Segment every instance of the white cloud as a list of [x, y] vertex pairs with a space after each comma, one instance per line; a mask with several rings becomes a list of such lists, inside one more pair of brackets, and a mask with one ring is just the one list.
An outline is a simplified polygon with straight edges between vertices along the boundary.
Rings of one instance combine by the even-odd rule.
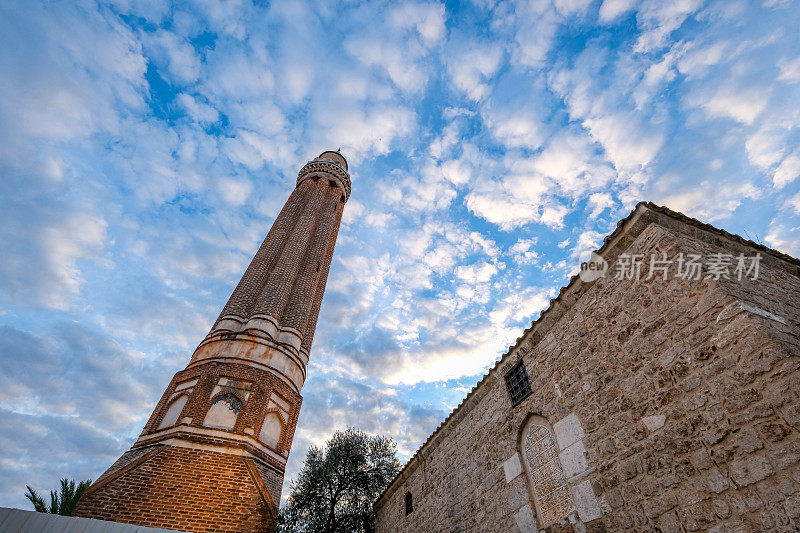
[[347, 51], [366, 65], [382, 67], [396, 86], [403, 91], [414, 92], [421, 90], [427, 78], [422, 66], [416, 63], [413, 59], [423, 55], [423, 49], [410, 44], [411, 50], [403, 49], [397, 42], [388, 42], [376, 35], [372, 37], [351, 37], [345, 44]]
[[765, 238], [769, 246], [794, 257], [800, 256], [800, 224], [793, 225], [789, 223], [775, 219], [770, 225]]
[[614, 21], [623, 14], [632, 10], [636, 3], [636, 0], [603, 0], [599, 13], [600, 20], [605, 23], [609, 23]]
[[776, 169], [773, 175], [773, 182], [776, 187], [781, 188], [794, 181], [800, 174], [800, 148], [784, 159]]
[[462, 185], [468, 182], [471, 178], [472, 170], [469, 164], [462, 160], [450, 160], [442, 163], [440, 167], [443, 177], [455, 185]]
[[564, 218], [570, 211], [568, 207], [554, 202], [550, 202], [543, 207], [540, 219], [541, 223], [555, 229], [559, 229], [564, 227]]
[[746, 148], [748, 157], [751, 163], [763, 169], [767, 169], [780, 161], [784, 153], [785, 139], [783, 132], [773, 130], [769, 131], [763, 129], [748, 136], [746, 140]]
[[573, 259], [576, 259], [583, 254], [599, 249], [602, 244], [602, 240], [604, 235], [597, 231], [593, 230], [585, 230], [580, 233], [578, 237], [571, 255]]
[[780, 74], [778, 78], [780, 80], [788, 82], [800, 82], [800, 55], [790, 60], [785, 58], [780, 60], [778, 64], [780, 70]]
[[495, 112], [491, 116], [487, 116], [487, 122], [495, 137], [504, 145], [510, 147], [521, 147], [534, 149], [540, 146], [544, 138], [542, 121], [535, 113], [525, 110], [511, 109]]
[[472, 283], [484, 283], [490, 281], [493, 275], [494, 275], [498, 272], [498, 268], [496, 265], [486, 262], [476, 264], [459, 266], [455, 268], [454, 272], [457, 278]]
[[687, 18], [698, 10], [702, 5], [702, 0], [677, 0], [669, 2], [663, 2], [659, 0], [645, 0], [641, 5], [637, 14], [637, 24], [641, 31], [640, 35], [634, 47], [634, 52], [645, 53], [652, 53], [665, 46], [671, 33], [680, 27]]
[[345, 39], [344, 47], [347, 52], [365, 65], [383, 69], [392, 81], [401, 91], [413, 93], [422, 90], [427, 80], [427, 75], [430, 67], [424, 59], [444, 35], [444, 6], [440, 4], [404, 3], [390, 7], [385, 14], [378, 6], [363, 6], [358, 20], [363, 20], [364, 24], [360, 32], [354, 32]]
[[515, 34], [515, 38], [518, 48], [513, 61], [529, 66], [536, 67], [541, 66], [546, 59], [553, 43], [558, 26], [562, 19], [560, 15], [549, 2], [542, 0], [536, 0], [529, 2], [522, 2], [517, 5], [516, 13], [519, 24]]
[[519, 200], [511, 194], [506, 193], [500, 186], [491, 188], [484, 188], [480, 192], [474, 191], [468, 194], [466, 198], [466, 205], [474, 213], [490, 222], [498, 225], [501, 229], [508, 230], [515, 228], [539, 217], [539, 210], [537, 205], [532, 205]]
[[313, 137], [318, 146], [339, 147], [352, 158], [359, 158], [388, 152], [395, 141], [410, 134], [416, 126], [416, 115], [410, 110], [401, 106], [359, 106], [343, 104], [337, 107], [326, 106], [314, 115], [315, 128]]
[[534, 248], [538, 239], [534, 238], [530, 238], [528, 239], [519, 239], [515, 244], [511, 246], [509, 250], [512, 254], [515, 262], [521, 265], [531, 264], [535, 264], [539, 258], [539, 255]]
[[471, 100], [480, 101], [489, 93], [490, 89], [487, 83], [499, 67], [503, 56], [502, 47], [488, 43], [476, 42], [454, 44], [447, 58], [447, 69], [456, 88], [466, 93]]
[[787, 207], [791, 207], [795, 212], [795, 213], [800, 214], [800, 193], [797, 193], [787, 201]]
[[593, 138], [602, 144], [610, 160], [614, 163], [618, 170], [633, 173], [641, 170], [653, 161], [665, 142], [664, 136], [657, 132], [649, 132], [637, 123], [637, 119], [633, 113], [621, 113], [610, 115], [604, 115], [587, 118], [584, 122]]
[[664, 134], [652, 126], [645, 111], [631, 108], [630, 101], [625, 96], [630, 89], [624, 81], [625, 77], [634, 76], [625, 69], [632, 68], [626, 64], [618, 65], [615, 78], [609, 81], [598, 72], [608, 59], [606, 51], [589, 47], [581, 55], [573, 68], [556, 71], [551, 75], [550, 82], [552, 88], [564, 98], [571, 118], [579, 121], [594, 140], [602, 146], [608, 159], [620, 173], [631, 176], [641, 173], [655, 158], [664, 144]]
[[203, 87], [207, 94], [212, 95], [211, 101], [213, 105], [217, 101], [238, 102], [247, 102], [263, 99], [265, 94], [271, 94], [276, 85], [275, 76], [272, 69], [271, 59], [265, 52], [244, 47], [223, 40], [216, 45], [213, 51], [207, 53], [203, 71]]
[[688, 98], [687, 103], [703, 108], [713, 118], [729, 118], [747, 125], [752, 125], [761, 112], [766, 108], [769, 98], [769, 88], [755, 86], [743, 88], [727, 83], [719, 88], [712, 94], [698, 94]]
[[181, 84], [192, 84], [198, 80], [200, 73], [200, 59], [191, 43], [170, 31], [159, 30], [153, 33], [142, 32], [143, 40], [150, 54], [163, 68], [162, 74]]
[[[665, 184], [664, 192], [654, 198], [655, 202], [698, 219], [711, 222], [729, 217], [741, 204], [744, 199], [755, 199], [761, 196], [761, 191], [749, 183], [719, 182], [703, 181], [695, 185], [683, 184], [679, 191], [669, 190], [668, 180]], [[714, 202], [709, 202], [708, 199], [714, 197]]]
[[729, 51], [730, 47], [729, 43], [725, 41], [720, 42], [714, 42], [706, 46], [697, 47], [695, 46], [689, 46], [687, 50], [676, 63], [677, 70], [686, 75], [690, 78], [703, 77], [708, 74], [709, 67], [716, 65], [731, 57]]
[[429, 48], [438, 43], [444, 35], [446, 14], [444, 5], [438, 2], [422, 3], [407, 2], [398, 5], [394, 5], [387, 17], [391, 25], [398, 28], [413, 28], [418, 34], [424, 45]]
[[190, 95], [183, 93], [177, 97], [180, 104], [195, 121], [202, 123], [213, 123], [219, 121], [219, 114], [217, 110], [207, 104], [199, 101]]
[[431, 156], [437, 159], [441, 159], [448, 152], [462, 142], [458, 121], [452, 121], [446, 125], [442, 132], [430, 145], [430, 152]]
[[221, 194], [225, 201], [232, 205], [237, 206], [244, 204], [248, 199], [252, 192], [252, 184], [248, 181], [244, 180], [226, 179], [221, 179], [219, 182], [219, 189]]
[[588, 203], [592, 210], [589, 217], [593, 219], [597, 218], [601, 213], [607, 209], [612, 208], [616, 205], [610, 193], [604, 192], [602, 193], [595, 193], [589, 196]]
[[596, 150], [587, 136], [562, 132], [551, 139], [547, 146], [533, 159], [532, 168], [557, 183], [562, 191], [573, 196], [577, 196], [592, 189], [603, 188], [614, 176], [614, 170], [596, 155]]
[[[18, 147], [31, 137], [60, 140], [83, 138], [99, 130], [116, 131], [120, 118], [114, 106], [120, 103], [140, 110], [143, 103], [145, 60], [141, 54], [141, 46], [130, 32], [117, 21], [94, 12], [82, 13], [69, 4], [52, 6], [47, 14], [40, 6], [34, 4], [0, 22], [0, 46], [7, 52], [0, 55], [0, 71], [6, 81], [0, 88], [0, 117], [7, 126], [1, 133], [4, 147], [0, 151], [6, 161], [12, 161], [20, 156]], [[100, 41], [102, 46], [93, 46]]]
[[590, 6], [594, 3], [594, 0], [554, 0], [554, 5], [558, 12], [564, 16], [570, 16], [582, 13]]
[[508, 294], [502, 297], [498, 303], [490, 313], [489, 316], [493, 324], [500, 328], [506, 327], [510, 323], [529, 322], [540, 312], [548, 307], [553, 294], [552, 289], [543, 289], [536, 287], [531, 287], [518, 292]]

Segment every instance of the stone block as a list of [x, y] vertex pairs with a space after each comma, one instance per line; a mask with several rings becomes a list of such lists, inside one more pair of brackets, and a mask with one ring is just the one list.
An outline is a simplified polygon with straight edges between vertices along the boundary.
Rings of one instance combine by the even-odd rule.
[[555, 423], [553, 427], [558, 445], [561, 451], [583, 438], [585, 434], [581, 424], [576, 414], [572, 413], [561, 420]]
[[662, 414], [663, 415], [655, 415], [649, 416], [642, 418], [642, 422], [645, 426], [651, 433], [656, 431], [664, 426], [666, 420], [666, 416]]
[[672, 473], [660, 477], [659, 482], [663, 487], [667, 487], [672, 486], [678, 484], [680, 480], [678, 476]]
[[636, 485], [639, 491], [643, 496], [647, 497], [659, 490], [658, 485], [654, 478], [651, 476], [646, 476], [643, 480]]
[[732, 479], [740, 486], [746, 486], [759, 481], [773, 474], [773, 469], [765, 457], [756, 455], [732, 463], [730, 469]]
[[793, 496], [795, 497], [788, 498], [786, 502], [786, 508], [790, 517], [796, 520], [800, 518], [800, 496]]
[[519, 483], [508, 485], [508, 489], [506, 492], [508, 500], [508, 505], [510, 509], [517, 509], [529, 502], [530, 497], [526, 485]]
[[713, 499], [712, 503], [715, 514], [719, 517], [723, 519], [730, 517], [730, 509], [728, 505], [724, 500], [718, 499]]
[[669, 511], [675, 507], [677, 503], [676, 497], [671, 492], [663, 495], [652, 497], [644, 501], [642, 505], [645, 513], [647, 517], [652, 519]]
[[623, 497], [618, 489], [615, 488], [610, 490], [606, 491], [606, 497], [611, 507], [614, 508], [623, 507], [624, 503]]
[[690, 391], [698, 387], [701, 382], [701, 377], [697, 373], [686, 378], [680, 385], [682, 389], [686, 392]]
[[660, 516], [658, 520], [658, 524], [659, 528], [662, 533], [680, 533], [681, 529], [680, 521], [674, 512], [669, 512]]
[[758, 426], [759, 431], [765, 439], [773, 442], [777, 442], [782, 440], [791, 433], [791, 430], [785, 425], [778, 423], [765, 423]]
[[635, 456], [621, 462], [618, 468], [619, 474], [621, 478], [625, 480], [633, 478], [637, 475], [642, 471], [642, 467], [640, 459]]
[[582, 441], [579, 440], [559, 453], [559, 457], [563, 470], [565, 476], [568, 480], [583, 474], [587, 472], [589, 468], [585, 447]]
[[729, 488], [730, 484], [728, 480], [716, 469], [712, 469], [705, 477], [706, 483], [709, 489], [715, 493], [719, 493]]
[[763, 443], [759, 438], [756, 432], [753, 428], [748, 427], [739, 431], [736, 437], [736, 443], [746, 454], [763, 448]]
[[537, 531], [534, 515], [530, 505], [525, 505], [518, 510], [514, 515], [514, 519], [520, 533], [536, 533]]
[[699, 469], [703, 470], [711, 468], [714, 464], [710, 456], [707, 451], [703, 447], [701, 449], [693, 453], [691, 459], [695, 467]]
[[601, 517], [603, 513], [600, 503], [596, 497], [592, 488], [591, 483], [587, 480], [585, 480], [573, 487], [572, 491], [575, 505], [579, 516], [582, 521], [587, 522]]
[[503, 468], [505, 476], [506, 483], [508, 483], [514, 479], [520, 474], [522, 473], [522, 465], [520, 459], [519, 453], [515, 452], [510, 458], [503, 463]]

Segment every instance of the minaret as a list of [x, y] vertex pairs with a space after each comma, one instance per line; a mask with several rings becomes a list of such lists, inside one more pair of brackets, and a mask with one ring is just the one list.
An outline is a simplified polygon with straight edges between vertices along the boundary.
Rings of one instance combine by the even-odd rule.
[[213, 327], [197, 348], [185, 370], [176, 373], [135, 444], [94, 483], [81, 500], [73, 515], [185, 531], [244, 532], [273, 530], [287, 460], [302, 400], [300, 392], [306, 377], [306, 367], [343, 209], [351, 190], [346, 159], [339, 152], [326, 151], [300, 169], [297, 184]]

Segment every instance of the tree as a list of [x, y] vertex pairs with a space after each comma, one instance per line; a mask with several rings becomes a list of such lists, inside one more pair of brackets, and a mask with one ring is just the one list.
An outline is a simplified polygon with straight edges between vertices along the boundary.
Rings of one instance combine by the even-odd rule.
[[28, 500], [33, 504], [35, 511], [45, 513], [64, 515], [69, 516], [86, 490], [92, 484], [91, 480], [80, 481], [76, 487], [75, 480], [70, 480], [64, 478], [60, 480], [60, 492], [50, 491], [50, 506], [47, 507], [43, 498], [30, 486], [26, 485], [28, 491], [25, 495]]
[[337, 431], [324, 447], [313, 446], [308, 450], [304, 464], [296, 480], [291, 483], [291, 490], [286, 504], [279, 512], [278, 533], [302, 532], [309, 533], [362, 532], [369, 533], [374, 532], [374, 521], [373, 504], [399, 472], [400, 463], [396, 456], [396, 445], [391, 439], [381, 436], [372, 436], [353, 428], [349, 428], [345, 431]]

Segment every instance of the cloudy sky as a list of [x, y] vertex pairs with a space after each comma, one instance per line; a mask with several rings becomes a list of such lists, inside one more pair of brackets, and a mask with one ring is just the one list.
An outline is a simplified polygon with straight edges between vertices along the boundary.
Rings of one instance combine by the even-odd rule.
[[797, 1], [603, 0], [342, 3], [196, 0], [174, 7], [161, 0], [73, 1], [10, 0], [0, 3], [0, 503], [25, 508], [24, 484], [53, 489], [59, 477], [95, 478], [131, 445], [173, 373], [183, 367], [219, 312], [289, 194], [300, 166], [324, 150], [340, 148], [351, 164], [353, 187], [331, 269], [287, 478], [294, 476], [310, 443], [321, 443], [336, 430], [351, 425], [395, 438], [404, 459], [412, 453], [566, 282], [580, 251], [595, 248], [638, 200], [652, 200], [796, 256], [800, 255], [800, 9]]

